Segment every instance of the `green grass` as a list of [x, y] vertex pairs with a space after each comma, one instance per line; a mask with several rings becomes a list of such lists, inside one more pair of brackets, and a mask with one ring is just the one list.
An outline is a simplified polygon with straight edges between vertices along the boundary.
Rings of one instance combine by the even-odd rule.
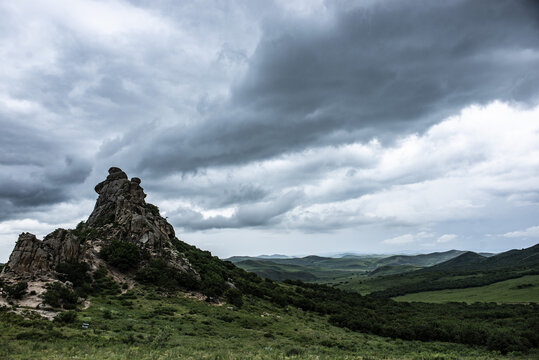
[[[200, 301], [178, 293], [167, 295], [138, 287], [125, 296], [108, 296], [93, 298], [90, 308], [77, 312], [77, 320], [72, 324], [65, 325], [36, 318], [26, 320], [4, 310], [0, 311], [0, 359], [138, 359], [302, 359], [459, 359], [528, 358], [535, 356], [535, 352], [522, 357], [514, 353], [508, 357], [480, 348], [451, 343], [406, 341], [363, 334], [330, 325], [325, 317], [306, 312], [293, 307], [281, 308], [262, 300], [246, 297], [244, 307], [236, 311], [229, 310], [227, 305], [219, 306]], [[82, 321], [90, 324], [90, 329], [81, 329]]]
[[395, 297], [394, 300], [412, 302], [414, 301], [421, 302], [442, 303], [447, 302], [464, 302], [468, 303], [481, 302], [514, 303], [528, 303], [532, 302], [539, 303], [539, 275], [531, 275], [519, 278], [503, 281], [480, 287], [475, 287], [463, 289], [453, 289], [434, 291], [429, 291], [404, 295], [404, 296]]

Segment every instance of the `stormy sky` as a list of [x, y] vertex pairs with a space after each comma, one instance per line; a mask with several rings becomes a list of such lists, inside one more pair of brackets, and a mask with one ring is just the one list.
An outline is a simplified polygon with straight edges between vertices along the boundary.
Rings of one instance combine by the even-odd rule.
[[234, 255], [432, 252], [454, 248], [481, 251], [499, 251], [530, 246], [539, 242], [539, 2], [506, 0], [397, 1], [248, 0], [183, 1], [0, 0], [0, 262], [6, 261], [20, 232], [27, 231], [43, 236], [58, 227], [73, 227], [90, 214], [97, 196], [92, 187], [106, 177], [109, 166], [121, 167], [130, 176], [140, 177], [148, 198], [174, 226], [180, 238], [223, 257]]

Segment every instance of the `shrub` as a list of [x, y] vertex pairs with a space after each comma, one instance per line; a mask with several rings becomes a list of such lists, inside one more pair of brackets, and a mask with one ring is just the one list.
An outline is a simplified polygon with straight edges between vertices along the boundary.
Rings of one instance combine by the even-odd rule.
[[55, 322], [64, 323], [66, 324], [75, 322], [77, 318], [77, 314], [73, 311], [68, 311], [66, 312], [62, 312], [57, 315], [54, 319]]
[[112, 312], [109, 310], [107, 309], [103, 311], [103, 318], [106, 319], [112, 319]]
[[157, 217], [160, 217], [160, 212], [158, 207], [152, 204], [148, 203], [145, 206], [146, 211], [147, 211]]
[[225, 298], [228, 303], [233, 305], [239, 308], [241, 308], [243, 304], [242, 294], [238, 289], [234, 288], [229, 288], [231, 289], [226, 290], [224, 294]]
[[59, 273], [58, 278], [62, 281], [69, 281], [76, 287], [80, 286], [84, 283], [90, 281], [90, 278], [88, 274], [89, 269], [89, 265], [87, 263], [83, 262], [70, 261], [58, 264], [55, 270]]
[[80, 243], [83, 243], [89, 240], [95, 239], [97, 236], [97, 230], [93, 228], [89, 227], [87, 227], [85, 221], [80, 221], [74, 230], [71, 230], [71, 233], [76, 236], [79, 240]]
[[136, 280], [142, 283], [170, 289], [180, 287], [191, 290], [195, 290], [199, 288], [199, 282], [193, 273], [187, 272], [181, 272], [178, 270], [169, 267], [164, 260], [156, 258], [150, 260], [148, 264], [137, 272], [136, 276]]
[[58, 308], [62, 307], [66, 309], [74, 309], [78, 301], [78, 299], [74, 292], [69, 288], [60, 283], [56, 282], [54, 283], [45, 285], [47, 289], [43, 295], [43, 299], [45, 303], [53, 307]]
[[95, 294], [114, 295], [120, 293], [120, 289], [118, 283], [110, 276], [105, 268], [101, 266], [93, 274], [93, 282], [91, 286], [91, 289], [94, 295]]
[[13, 299], [21, 299], [27, 292], [28, 286], [27, 282], [19, 282], [13, 285], [8, 285], [4, 287], [4, 291], [6, 292], [8, 298]]
[[100, 255], [106, 262], [122, 271], [126, 271], [131, 269], [135, 269], [139, 267], [141, 259], [141, 253], [139, 248], [135, 245], [131, 243], [114, 239], [101, 248]]

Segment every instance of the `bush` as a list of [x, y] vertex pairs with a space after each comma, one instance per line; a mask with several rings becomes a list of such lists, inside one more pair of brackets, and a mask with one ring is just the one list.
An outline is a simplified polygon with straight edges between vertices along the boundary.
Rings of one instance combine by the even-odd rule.
[[156, 258], [150, 260], [148, 264], [137, 272], [136, 276], [136, 280], [142, 283], [169, 289], [180, 287], [191, 290], [195, 290], [199, 288], [199, 282], [193, 273], [187, 272], [181, 272], [178, 270], [169, 267], [164, 260]]
[[56, 282], [54, 283], [46, 285], [47, 290], [43, 295], [43, 299], [45, 303], [53, 307], [57, 308], [74, 309], [78, 301], [78, 298], [73, 291], [69, 288], [60, 283]]
[[83, 243], [89, 240], [95, 239], [97, 236], [97, 230], [93, 228], [87, 226], [85, 222], [81, 220], [78, 224], [74, 230], [71, 230], [71, 233], [76, 236], [79, 240], [80, 243]]
[[241, 308], [243, 304], [242, 294], [239, 290], [235, 288], [231, 288], [231, 289], [226, 290], [224, 294], [225, 298], [228, 303], [233, 305], [239, 308]]
[[137, 246], [131, 243], [114, 239], [101, 248], [100, 255], [108, 264], [117, 268], [122, 271], [127, 271], [131, 269], [136, 269], [139, 267], [141, 260], [141, 251]]
[[152, 204], [148, 203], [145, 206], [145, 210], [157, 217], [160, 217], [160, 212], [158, 207]]
[[77, 318], [77, 314], [73, 311], [69, 311], [65, 312], [62, 312], [57, 315], [54, 319], [55, 322], [64, 323], [64, 324], [73, 323], [75, 322]]
[[13, 285], [8, 285], [4, 287], [4, 291], [6, 292], [8, 298], [13, 299], [22, 299], [22, 298], [27, 292], [28, 286], [27, 282], [19, 282]]
[[62, 282], [69, 281], [76, 287], [83, 285], [86, 282], [90, 281], [90, 278], [88, 274], [89, 269], [89, 265], [84, 262], [69, 261], [61, 263], [55, 268], [58, 273], [58, 277]]
[[92, 293], [95, 294], [114, 295], [120, 293], [120, 288], [117, 282], [110, 276], [105, 268], [101, 266], [93, 274], [93, 282], [91, 286]]

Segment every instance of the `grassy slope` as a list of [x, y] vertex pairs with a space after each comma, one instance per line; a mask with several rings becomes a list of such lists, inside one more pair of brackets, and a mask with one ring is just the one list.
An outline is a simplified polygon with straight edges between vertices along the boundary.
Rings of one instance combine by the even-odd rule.
[[[5, 311], [0, 311], [0, 359], [139, 359], [281, 359], [285, 358], [308, 359], [426, 359], [438, 358], [481, 359], [506, 358], [496, 353], [459, 344], [395, 340], [350, 331], [329, 325], [326, 318], [291, 307], [283, 309], [258, 299], [248, 298], [240, 311], [230, 311], [227, 306], [216, 306], [178, 294], [169, 296], [138, 288], [129, 292], [135, 296], [109, 296], [93, 298], [90, 308], [77, 312], [77, 319], [73, 324], [62, 325], [44, 320], [26, 320]], [[90, 329], [86, 330], [81, 328], [82, 321], [90, 324]], [[538, 354], [533, 353], [521, 358], [530, 358]], [[507, 358], [520, 358], [515, 355]]]
[[[533, 275], [499, 282], [485, 286], [462, 289], [455, 289], [423, 292], [405, 295], [393, 298], [398, 301], [415, 301], [439, 303], [455, 301], [456, 302], [465, 302], [469, 303], [480, 302], [515, 303], [525, 303], [534, 302], [539, 303], [539, 275]], [[525, 286], [530, 283], [533, 286]]]
[[539, 264], [539, 244], [522, 250], [513, 250], [486, 258], [474, 253], [466, 253], [437, 265], [412, 272], [370, 278], [359, 275], [352, 275], [345, 279], [333, 282], [335, 287], [345, 290], [354, 291], [364, 294], [374, 293], [378, 296], [385, 297], [401, 296], [410, 293], [417, 293], [427, 291], [438, 291], [444, 289], [450, 289], [478, 287], [513, 278], [517, 278], [526, 275], [538, 274]]

